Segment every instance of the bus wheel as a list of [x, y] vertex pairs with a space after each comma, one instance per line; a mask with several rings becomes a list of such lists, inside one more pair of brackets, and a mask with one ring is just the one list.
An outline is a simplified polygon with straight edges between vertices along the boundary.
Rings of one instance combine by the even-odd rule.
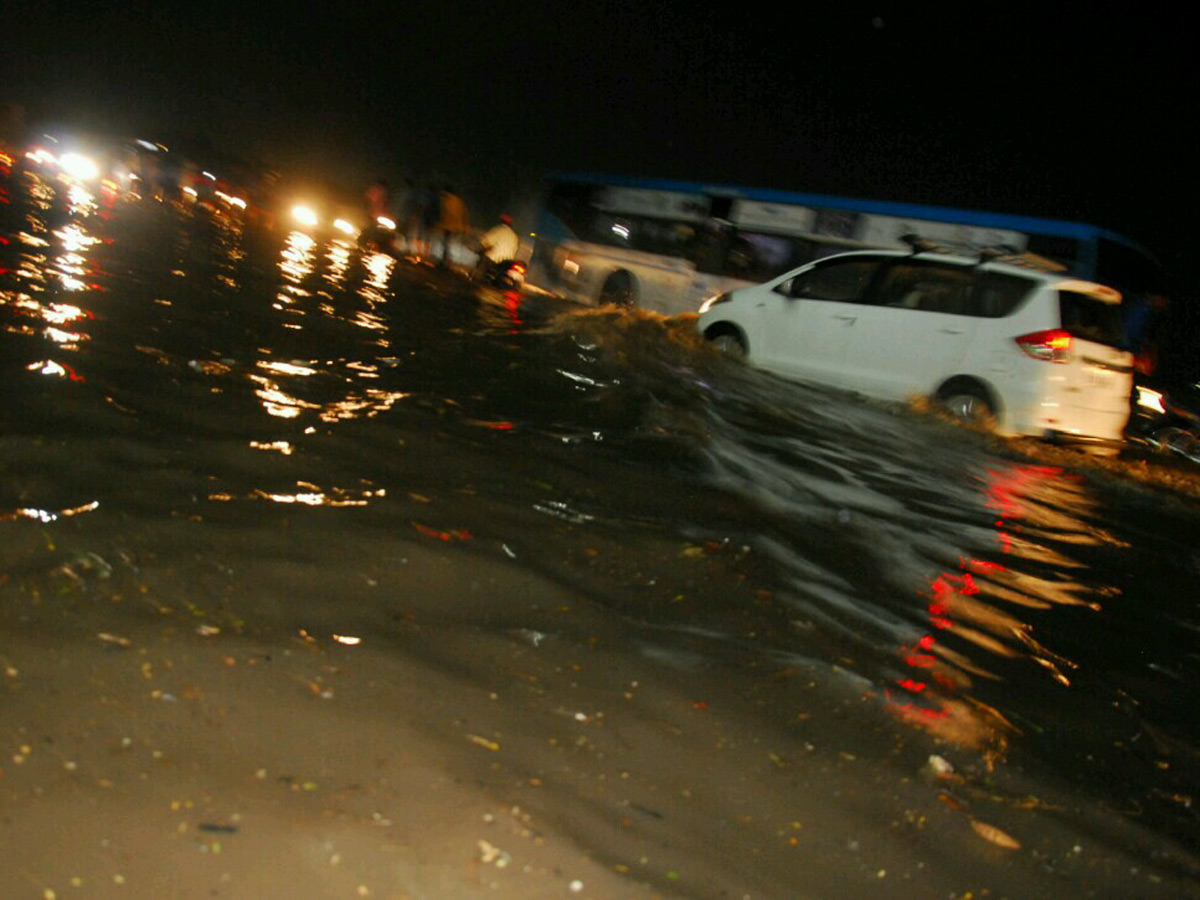
[[598, 300], [600, 305], [613, 305], [626, 308], [633, 306], [634, 294], [632, 279], [628, 272], [619, 269], [608, 276], [600, 292]]

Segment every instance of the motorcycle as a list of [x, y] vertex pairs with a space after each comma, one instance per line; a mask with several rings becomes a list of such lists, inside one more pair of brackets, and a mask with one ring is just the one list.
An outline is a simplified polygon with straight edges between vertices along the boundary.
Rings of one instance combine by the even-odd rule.
[[1176, 455], [1200, 465], [1200, 388], [1194, 385], [1174, 389], [1169, 392], [1138, 383], [1136, 387], [1136, 398], [1127, 433], [1129, 439], [1159, 453]]
[[524, 284], [527, 267], [526, 263], [519, 260], [505, 260], [497, 262], [481, 257], [480, 269], [475, 278], [478, 283], [504, 291], [513, 290], [520, 290]]

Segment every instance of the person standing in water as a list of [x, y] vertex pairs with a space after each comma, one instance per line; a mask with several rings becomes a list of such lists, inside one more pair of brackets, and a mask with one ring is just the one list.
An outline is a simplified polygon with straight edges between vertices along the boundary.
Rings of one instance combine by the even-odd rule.
[[439, 226], [442, 237], [442, 251], [441, 262], [443, 266], [449, 265], [452, 244], [461, 241], [462, 237], [470, 229], [466, 206], [461, 197], [456, 193], [451, 185], [447, 184], [442, 187], [440, 195], [441, 216]]

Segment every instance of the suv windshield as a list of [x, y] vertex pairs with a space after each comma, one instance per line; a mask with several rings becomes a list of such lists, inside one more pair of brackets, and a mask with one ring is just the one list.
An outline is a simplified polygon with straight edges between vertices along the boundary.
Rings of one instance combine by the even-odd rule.
[[1120, 305], [1102, 301], [1086, 295], [1069, 291], [1059, 291], [1062, 328], [1075, 338], [1118, 348], [1124, 346], [1124, 329]]

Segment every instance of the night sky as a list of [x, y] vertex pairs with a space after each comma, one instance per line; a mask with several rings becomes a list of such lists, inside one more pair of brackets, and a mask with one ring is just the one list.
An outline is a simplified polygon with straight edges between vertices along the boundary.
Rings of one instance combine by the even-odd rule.
[[1154, 250], [1190, 288], [1197, 148], [1190, 117], [1198, 80], [1191, 25], [1184, 12], [1136, 9], [1081, 17], [980, 4], [958, 4], [951, 13], [932, 6], [727, 4], [722, 7], [620, 3], [425, 3], [294, 5], [295, 9], [249, 1], [238, 5], [51, 2], [5, 7], [0, 101], [23, 104], [31, 121], [123, 130], [161, 139], [205, 137], [221, 148], [359, 192], [369, 178], [412, 175], [451, 181], [477, 210], [495, 212], [548, 170], [583, 170], [688, 179], [961, 206], [1090, 221], [1128, 233]]

